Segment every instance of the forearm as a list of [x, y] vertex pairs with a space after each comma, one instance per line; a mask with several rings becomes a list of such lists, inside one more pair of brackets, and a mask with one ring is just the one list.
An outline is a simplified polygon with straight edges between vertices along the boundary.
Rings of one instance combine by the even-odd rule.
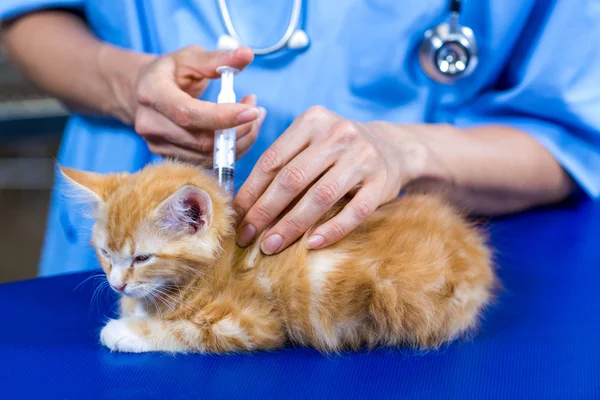
[[18, 19], [10, 24], [3, 35], [3, 41], [9, 57], [22, 71], [29, 78], [43, 89], [59, 99], [74, 111], [115, 117], [126, 123], [133, 123], [132, 98], [137, 72], [152, 59], [152, 56], [125, 51], [104, 43], [97, 39], [80, 18], [67, 12], [59, 11], [46, 11], [28, 15]]
[[428, 148], [426, 165], [421, 176], [408, 186], [408, 190], [440, 190], [445, 192], [453, 202], [475, 214], [486, 215], [498, 215], [521, 211], [531, 207], [559, 202], [569, 196], [574, 186], [573, 181], [549, 152], [535, 140], [521, 131], [505, 126], [485, 126], [462, 130], [449, 126], [424, 126], [415, 127], [422, 143]]

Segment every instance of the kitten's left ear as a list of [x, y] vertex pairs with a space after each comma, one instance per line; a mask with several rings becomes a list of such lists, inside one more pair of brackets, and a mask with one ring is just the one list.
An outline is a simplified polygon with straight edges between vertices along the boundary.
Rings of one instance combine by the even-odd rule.
[[173, 194], [157, 207], [156, 212], [160, 225], [165, 228], [179, 232], [184, 231], [193, 234], [206, 230], [212, 220], [213, 213], [212, 202], [209, 195], [201, 189], [191, 185], [186, 185]]
[[95, 173], [72, 169], [59, 166], [60, 171], [65, 179], [74, 191], [68, 195], [77, 199], [81, 202], [88, 204], [95, 208], [97, 207], [107, 199], [105, 199], [107, 192], [107, 176]]

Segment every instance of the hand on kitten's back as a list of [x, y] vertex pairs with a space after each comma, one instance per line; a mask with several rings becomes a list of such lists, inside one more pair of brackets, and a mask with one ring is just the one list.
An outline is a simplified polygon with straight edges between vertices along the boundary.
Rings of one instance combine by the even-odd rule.
[[[115, 352], [205, 352], [218, 353], [277, 349], [289, 341], [327, 352], [378, 346], [405, 346], [433, 348], [459, 337], [477, 325], [479, 316], [490, 300], [496, 281], [488, 249], [481, 234], [449, 206], [435, 197], [405, 196], [377, 210], [353, 232], [328, 248], [308, 251], [306, 234], [278, 255], [266, 256], [260, 251], [260, 241], [244, 250], [235, 244], [234, 215], [230, 197], [221, 191], [214, 179], [192, 166], [170, 162], [147, 167], [136, 174], [102, 175], [63, 169], [64, 175], [92, 206], [95, 218], [92, 241], [111, 286], [122, 294], [120, 319], [110, 321], [101, 332], [101, 343]], [[339, 203], [318, 224], [332, 218], [345, 204]]]

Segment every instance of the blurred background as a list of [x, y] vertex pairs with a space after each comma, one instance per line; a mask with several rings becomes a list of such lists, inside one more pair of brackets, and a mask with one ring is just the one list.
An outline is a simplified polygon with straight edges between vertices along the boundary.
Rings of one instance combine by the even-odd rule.
[[48, 204], [53, 177], [54, 165], [62, 131], [66, 122], [67, 112], [57, 101], [47, 96], [17, 72], [6, 59], [0, 46], [0, 283], [34, 277], [37, 273], [37, 267], [45, 229]]

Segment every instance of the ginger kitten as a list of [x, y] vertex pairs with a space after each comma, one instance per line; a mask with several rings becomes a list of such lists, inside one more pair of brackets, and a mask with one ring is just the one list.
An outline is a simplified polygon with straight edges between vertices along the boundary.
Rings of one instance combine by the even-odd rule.
[[[308, 251], [306, 247], [307, 234], [279, 255], [264, 256], [259, 249], [260, 239], [244, 250], [235, 244], [234, 217], [230, 198], [222, 192], [213, 178], [189, 165], [169, 162], [148, 167], [136, 173], [103, 175], [62, 168], [62, 172], [92, 204], [95, 220], [92, 241], [110, 285], [121, 294], [121, 318], [109, 321], [100, 333], [100, 342], [115, 352], [233, 352], [275, 349], [284, 346], [288, 341], [328, 352], [378, 346], [436, 347], [460, 336], [477, 325], [479, 314], [490, 300], [496, 280], [488, 250], [480, 233], [450, 207], [435, 197], [408, 195], [379, 208], [358, 228], [339, 242], [325, 249]], [[342, 201], [322, 219], [331, 218], [343, 205]]]

